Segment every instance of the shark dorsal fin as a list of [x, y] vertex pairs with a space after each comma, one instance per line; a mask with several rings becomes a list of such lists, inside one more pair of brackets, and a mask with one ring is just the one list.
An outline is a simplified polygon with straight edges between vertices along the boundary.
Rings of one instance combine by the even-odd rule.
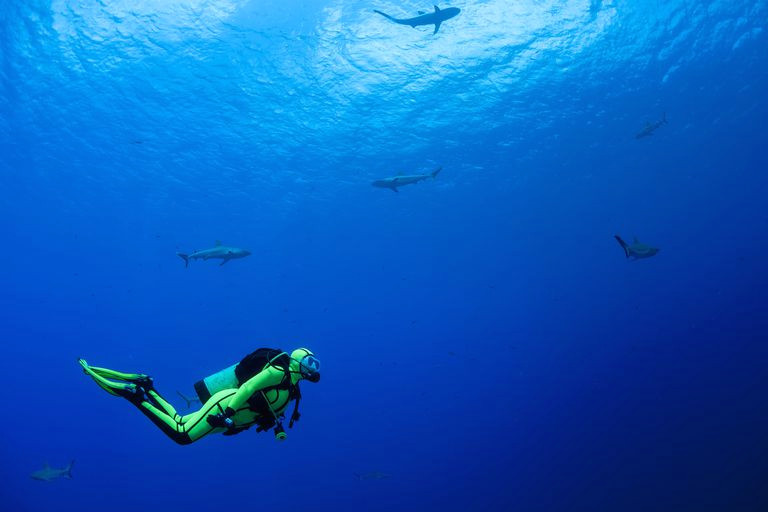
[[217, 247], [222, 245], [222, 242], [220, 240], [216, 240], [215, 242], [215, 246], [217, 246]]
[[50, 466], [48, 462], [46, 461], [43, 466], [43, 469], [50, 469]]
[[435, 13], [436, 13], [440, 12], [440, 8], [436, 5], [434, 5]]
[[638, 244], [639, 242], [638, 238], [635, 235], [633, 238], [633, 242], [634, 244]]

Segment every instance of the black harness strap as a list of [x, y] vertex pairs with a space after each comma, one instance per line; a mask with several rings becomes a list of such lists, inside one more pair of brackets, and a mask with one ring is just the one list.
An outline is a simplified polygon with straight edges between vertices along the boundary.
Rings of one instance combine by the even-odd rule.
[[[284, 376], [278, 384], [261, 389], [259, 393], [256, 393], [247, 400], [250, 409], [258, 414], [259, 417], [251, 423], [256, 425], [258, 432], [267, 430], [280, 423], [283, 414], [278, 418], [275, 413], [266, 397], [265, 393], [272, 390], [288, 390], [289, 394], [288, 401], [295, 400], [294, 408], [289, 421], [289, 428], [292, 428], [294, 423], [299, 420], [300, 416], [299, 409], [299, 403], [301, 399], [301, 393], [298, 383], [294, 385], [291, 380], [290, 360], [280, 361], [276, 364], [273, 362], [284, 354], [278, 353], [278, 356], [273, 356], [263, 369], [269, 366], [282, 370], [284, 372]], [[243, 361], [249, 358], [253, 358], [257, 353], [248, 356]]]
[[294, 423], [300, 419], [299, 405], [301, 398], [301, 393], [298, 384], [296, 384], [295, 389], [295, 398], [294, 409], [291, 416], [289, 423], [289, 428], [292, 428]]

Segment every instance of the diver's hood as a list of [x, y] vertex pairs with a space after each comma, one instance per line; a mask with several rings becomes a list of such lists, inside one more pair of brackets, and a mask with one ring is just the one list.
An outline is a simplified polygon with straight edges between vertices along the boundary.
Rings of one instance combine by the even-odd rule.
[[317, 383], [320, 379], [320, 362], [311, 351], [305, 348], [300, 348], [295, 350], [291, 354], [290, 369], [292, 381], [295, 383], [302, 379]]

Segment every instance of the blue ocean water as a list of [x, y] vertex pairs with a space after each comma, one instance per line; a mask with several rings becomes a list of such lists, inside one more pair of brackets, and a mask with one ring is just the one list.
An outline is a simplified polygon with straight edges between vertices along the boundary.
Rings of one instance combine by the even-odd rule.
[[[477, 0], [447, 4], [463, 10], [439, 29], [392, 24], [372, 9], [403, 18], [434, 9], [429, 2], [217, 0], [3, 0], [0, 7], [0, 221], [4, 249], [0, 274], [0, 366], [4, 385], [0, 449], [0, 509], [18, 511], [86, 509], [201, 510], [759, 511], [768, 509], [768, 408], [768, 236], [768, 6], [765, 1]], [[321, 383], [303, 383], [302, 419], [279, 444], [270, 433], [209, 436], [190, 446], [177, 446], [125, 400], [107, 395], [79, 370], [78, 356], [98, 366], [153, 374], [158, 389], [184, 411], [176, 390], [192, 395], [192, 384], [262, 346], [313, 349], [324, 365]], [[174, 253], [211, 247], [217, 239], [253, 252], [220, 268], [217, 261], [183, 263]], [[370, 186], [377, 178], [429, 172], [441, 165], [440, 176], [393, 192]], [[626, 260], [613, 234], [661, 248], [657, 257], [637, 261]], [[72, 479], [44, 483], [28, 478], [47, 461], [58, 468], [75, 459]], [[668, 122], [647, 138], [634, 136], [665, 114]]]

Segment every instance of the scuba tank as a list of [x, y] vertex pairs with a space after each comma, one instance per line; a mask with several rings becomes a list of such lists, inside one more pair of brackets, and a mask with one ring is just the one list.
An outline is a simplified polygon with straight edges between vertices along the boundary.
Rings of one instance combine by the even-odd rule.
[[215, 373], [198, 381], [194, 384], [194, 388], [202, 404], [205, 404], [215, 393], [227, 389], [239, 388], [239, 384], [237, 376], [235, 371], [239, 363], [237, 363]]
[[237, 389], [244, 383], [274, 361], [278, 361], [286, 370], [290, 363], [290, 357], [281, 349], [260, 348], [245, 357], [239, 362], [204, 378], [193, 385], [202, 405], [206, 403], [215, 393], [227, 389]]

